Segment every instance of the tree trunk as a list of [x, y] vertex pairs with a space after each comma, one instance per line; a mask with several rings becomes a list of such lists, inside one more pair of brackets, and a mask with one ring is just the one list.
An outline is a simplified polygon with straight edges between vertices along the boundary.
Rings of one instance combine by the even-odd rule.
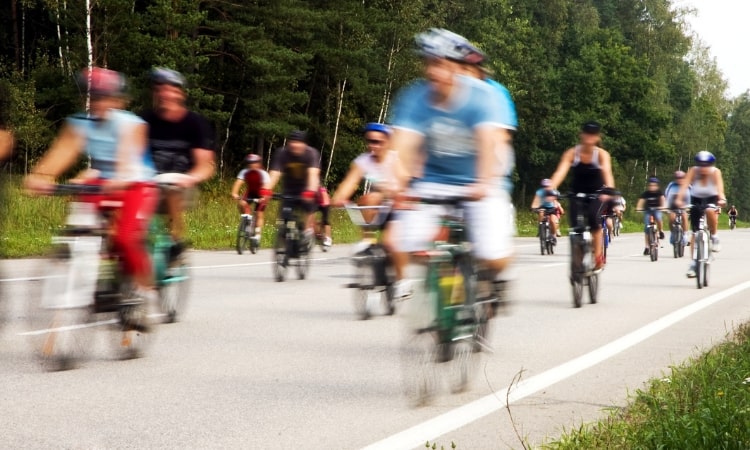
[[332, 161], [334, 157], [336, 144], [337, 140], [344, 97], [345, 90], [347, 82], [346, 77], [341, 84], [339, 92], [337, 114], [334, 131], [334, 136], [332, 141], [331, 154], [328, 163], [326, 173], [324, 179], [324, 184], [327, 182], [330, 172]]
[[388, 106], [390, 98], [392, 86], [392, 75], [391, 75], [393, 64], [393, 59], [395, 52], [396, 43], [397, 42], [393, 41], [389, 53], [387, 65], [386, 87], [384, 90], [383, 96], [381, 104], [381, 108], [378, 117], [378, 122], [383, 123], [388, 110]]
[[13, 28], [14, 44], [14, 51], [15, 59], [16, 71], [21, 72], [20, 42], [20, 36], [18, 20], [19, 20], [17, 6], [17, 0], [11, 0], [11, 8]]
[[59, 0], [55, 2], [55, 8], [56, 30], [58, 42], [58, 53], [61, 72], [64, 74], [65, 67], [63, 49], [62, 35], [60, 21], [61, 21], [60, 8]]
[[230, 129], [234, 115], [236, 111], [238, 104], [239, 100], [239, 96], [237, 96], [234, 103], [233, 107], [228, 120], [225, 133], [225, 139], [222, 145], [220, 150], [219, 161], [219, 177], [222, 182], [224, 178], [224, 152], [225, 148], [230, 136]]
[[87, 66], [89, 70], [89, 76], [87, 82], [86, 105], [86, 111], [90, 113], [90, 97], [91, 75], [91, 70], [93, 67], [93, 52], [91, 22], [91, 15], [92, 9], [91, 4], [91, 0], [85, 0], [86, 14], [86, 34], [87, 56]]

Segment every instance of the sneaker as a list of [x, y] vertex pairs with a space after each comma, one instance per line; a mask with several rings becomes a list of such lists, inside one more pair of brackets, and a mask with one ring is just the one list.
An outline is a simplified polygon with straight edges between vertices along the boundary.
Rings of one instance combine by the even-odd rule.
[[711, 239], [711, 251], [716, 252], [720, 252], [720, 245], [718, 237], [714, 236], [712, 236]]
[[323, 241], [323, 246], [327, 247], [331, 247], [332, 245], [332, 238], [327, 236], [326, 236]]
[[665, 235], [663, 231], [659, 231], [659, 239], [662, 240], [665, 238]]
[[605, 259], [606, 258], [602, 255], [596, 257], [596, 263], [593, 272], [596, 273], [600, 273], [604, 268], [606, 263]]
[[371, 244], [370, 240], [364, 239], [354, 244], [352, 248], [352, 253], [355, 255], [360, 254], [366, 251], [371, 245]]
[[687, 272], [686, 275], [689, 278], [694, 278], [697, 276], [696, 271], [695, 262], [691, 262], [691, 263]]
[[397, 301], [402, 301], [407, 299], [412, 296], [412, 288], [411, 284], [409, 280], [398, 280], [393, 284], [394, 292], [394, 299]]
[[645, 256], [649, 256], [650, 254], [650, 249], [648, 248], [644, 248], [643, 255]]
[[556, 237], [561, 237], [562, 235], [561, 236], [561, 231], [558, 229], [556, 232]]

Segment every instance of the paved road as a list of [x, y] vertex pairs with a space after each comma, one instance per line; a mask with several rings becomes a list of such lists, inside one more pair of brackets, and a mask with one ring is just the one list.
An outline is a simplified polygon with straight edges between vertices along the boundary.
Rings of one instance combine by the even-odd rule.
[[[654, 264], [643, 257], [640, 235], [618, 237], [611, 249], [608, 268], [601, 277], [600, 303], [573, 310], [566, 278], [567, 244], [562, 241], [557, 255], [540, 257], [535, 239], [518, 239], [517, 276], [512, 314], [495, 321], [492, 336], [496, 354], [483, 356], [480, 373], [469, 392], [453, 395], [444, 392], [430, 406], [413, 409], [404, 402], [398, 350], [406, 333], [402, 314], [357, 322], [351, 310], [351, 292], [341, 288], [351, 270], [343, 245], [326, 254], [317, 253], [310, 279], [273, 283], [268, 253], [241, 256], [228, 252], [193, 252], [194, 281], [190, 308], [182, 323], [162, 326], [147, 358], [114, 362], [101, 350], [79, 370], [44, 374], [30, 355], [23, 333], [23, 307], [38, 282], [25, 279], [44, 265], [36, 260], [2, 261], [7, 315], [16, 318], [0, 330], [0, 446], [6, 448], [214, 448], [290, 449], [295, 448], [412, 448], [429, 439], [449, 447], [452, 440], [465, 449], [522, 448], [519, 437], [535, 445], [563, 430], [603, 415], [602, 408], [624, 404], [628, 392], [718, 340], [750, 315], [745, 250], [750, 240], [750, 231], [723, 232], [723, 249], [712, 266], [711, 287], [700, 291], [684, 275], [688, 261], [664, 257]], [[513, 422], [504, 406], [507, 385], [521, 371], [524, 382], [508, 396]]]

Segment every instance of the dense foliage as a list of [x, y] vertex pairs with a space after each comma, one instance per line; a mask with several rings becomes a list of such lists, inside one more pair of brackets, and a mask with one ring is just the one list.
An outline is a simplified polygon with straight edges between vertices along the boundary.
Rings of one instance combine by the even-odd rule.
[[665, 177], [678, 167], [685, 168], [695, 151], [706, 148], [717, 153], [729, 184], [728, 195], [744, 210], [750, 209], [750, 196], [741, 196], [749, 188], [738, 180], [750, 165], [750, 159], [743, 150], [750, 137], [750, 101], [746, 95], [734, 103], [726, 98], [726, 83], [705, 48], [691, 36], [684, 23], [685, 11], [665, 0], [237, 0], [10, 0], [0, 5], [0, 116], [16, 133], [18, 146], [11, 170], [22, 173], [45, 148], [61, 119], [81, 105], [72, 76], [88, 62], [87, 38], [90, 34], [93, 63], [125, 72], [131, 79], [132, 108], [139, 110], [148, 105], [147, 72], [154, 64], [172, 66], [188, 75], [191, 105], [211, 119], [217, 130], [221, 174], [234, 173], [240, 157], [250, 149], [268, 156], [290, 128], [309, 128], [313, 144], [322, 150], [322, 165], [327, 184], [335, 186], [355, 155], [364, 149], [357, 133], [364, 122], [385, 119], [394, 92], [419, 75], [419, 62], [412, 51], [413, 34], [429, 27], [445, 27], [471, 38], [490, 55], [495, 78], [509, 87], [517, 105], [521, 125], [517, 134], [517, 200], [526, 201], [539, 179], [551, 173], [562, 150], [575, 142], [580, 122], [594, 118], [606, 125], [605, 145], [615, 156], [617, 184], [631, 196], [640, 191], [649, 173]]

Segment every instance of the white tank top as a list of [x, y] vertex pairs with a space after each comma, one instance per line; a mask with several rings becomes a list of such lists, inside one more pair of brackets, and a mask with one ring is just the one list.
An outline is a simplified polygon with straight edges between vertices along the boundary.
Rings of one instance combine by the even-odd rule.
[[[714, 196], [718, 196], [718, 188], [715, 181], [715, 175], [716, 167], [712, 167], [711, 170], [704, 180], [694, 180], [692, 184], [692, 196], [700, 198], [706, 198]], [[699, 171], [698, 166], [694, 170]]]

